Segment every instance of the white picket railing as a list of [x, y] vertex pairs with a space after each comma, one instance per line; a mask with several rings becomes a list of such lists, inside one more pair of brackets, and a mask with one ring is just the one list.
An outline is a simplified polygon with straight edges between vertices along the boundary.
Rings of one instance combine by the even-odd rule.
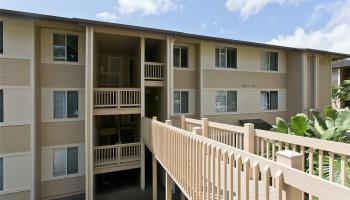
[[116, 87], [120, 85], [120, 79], [121, 81], [120, 73], [108, 72], [100, 72], [99, 75], [99, 83], [98, 81], [99, 86], [104, 87]]
[[[322, 199], [348, 199], [350, 193], [350, 189], [339, 184], [335, 184], [331, 182], [296, 169], [291, 168], [285, 161], [288, 157], [281, 158], [279, 162], [273, 161], [213, 140], [202, 136], [195, 132], [196, 128], [191, 132], [154, 120], [142, 118], [143, 129], [142, 134], [143, 141], [152, 152], [157, 160], [163, 167], [168, 175], [172, 178], [188, 199], [223, 199], [227, 200], [240, 199], [295, 199], [302, 200], [302, 193]], [[280, 152], [280, 156], [287, 152]]]
[[98, 146], [94, 147], [94, 165], [97, 166], [116, 164], [123, 164], [132, 162], [136, 162], [141, 160], [141, 143], [139, 142], [137, 143], [133, 143], [121, 144], [102, 146]]
[[144, 71], [145, 73], [144, 75], [146, 80], [163, 80], [164, 76], [163, 73], [163, 69], [164, 65], [163, 63], [151, 62], [145, 62], [145, 67]]
[[136, 88], [98, 88], [94, 89], [94, 108], [116, 108], [135, 107], [139, 107], [141, 104], [141, 93], [140, 89]]

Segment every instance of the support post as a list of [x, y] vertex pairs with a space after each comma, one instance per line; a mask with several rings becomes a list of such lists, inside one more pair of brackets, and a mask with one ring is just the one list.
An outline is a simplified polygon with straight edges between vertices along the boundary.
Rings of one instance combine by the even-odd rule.
[[144, 191], [145, 189], [145, 146], [143, 141], [141, 138], [141, 170], [140, 185], [141, 190]]
[[181, 115], [180, 121], [180, 125], [181, 129], [185, 129], [186, 128], [185, 125], [185, 115]]
[[152, 154], [152, 198], [153, 200], [157, 200], [157, 159], [156, 159], [154, 154]]
[[156, 121], [157, 121], [157, 117], [155, 116], [153, 116], [152, 119]]
[[168, 173], [166, 173], [166, 177], [164, 178], [166, 178], [165, 183], [166, 183], [165, 188], [165, 192], [166, 200], [172, 200], [172, 190], [174, 183], [172, 179]]
[[[288, 150], [284, 150], [282, 151], [278, 151], [276, 154], [277, 158], [277, 162], [288, 166], [296, 169], [301, 170], [302, 168], [302, 154], [294, 151]], [[303, 198], [303, 192], [300, 190], [291, 186], [287, 185], [286, 185], [285, 189], [286, 193], [286, 200], [302, 200]]]
[[250, 153], [255, 153], [255, 133], [254, 124], [249, 123], [245, 123], [244, 126], [247, 130], [246, 134], [244, 134], [244, 150]]
[[208, 139], [209, 135], [208, 133], [209, 131], [209, 125], [208, 118], [202, 118], [202, 135], [203, 137], [207, 137]]

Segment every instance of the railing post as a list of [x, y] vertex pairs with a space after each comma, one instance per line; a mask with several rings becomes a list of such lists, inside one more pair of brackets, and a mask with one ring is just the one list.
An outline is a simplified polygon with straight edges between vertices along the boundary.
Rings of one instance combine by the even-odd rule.
[[202, 136], [207, 137], [208, 139], [209, 135], [209, 125], [208, 118], [202, 118]]
[[[302, 168], [302, 154], [294, 151], [288, 150], [282, 150], [284, 151], [279, 151], [276, 153], [277, 159], [276, 161], [279, 163], [283, 164], [296, 169], [301, 170]], [[286, 185], [285, 189], [286, 193], [286, 200], [302, 200], [303, 198], [303, 192], [300, 190], [291, 186], [287, 185]]]
[[152, 119], [156, 121], [157, 121], [157, 117], [155, 116], [153, 116]]
[[165, 123], [169, 125], [172, 125], [172, 121], [170, 120], [166, 120]]
[[165, 192], [166, 200], [172, 200], [172, 192], [173, 184], [174, 184], [172, 179], [168, 173], [166, 171], [165, 174], [166, 172], [165, 179], [166, 177], [165, 182]]
[[255, 153], [255, 133], [254, 124], [249, 123], [245, 123], [244, 126], [247, 130], [247, 131], [244, 135], [244, 150], [250, 153]]
[[185, 129], [185, 115], [181, 115], [180, 121], [180, 125], [181, 129]]
[[142, 138], [141, 140], [141, 145], [140, 143], [141, 149], [141, 171], [140, 186], [141, 190], [144, 191], [145, 189], [145, 146]]
[[152, 154], [152, 198], [153, 200], [157, 200], [157, 159], [156, 159], [154, 154]]

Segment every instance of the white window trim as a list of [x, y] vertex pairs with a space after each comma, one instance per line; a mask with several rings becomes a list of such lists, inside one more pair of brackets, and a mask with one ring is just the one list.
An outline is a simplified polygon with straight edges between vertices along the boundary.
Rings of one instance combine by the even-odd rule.
[[[261, 71], [266, 72], [279, 72], [279, 52], [277, 51], [263, 51], [269, 55], [267, 57], [267, 61], [266, 65], [267, 63], [266, 69], [261, 69]], [[271, 65], [270, 54], [272, 53], [277, 53], [277, 70], [271, 70]]]
[[[67, 33], [55, 32], [55, 30], [52, 34], [52, 54], [53, 52], [52, 57], [53, 55], [52, 60], [54, 62], [59, 62], [66, 63], [64, 62], [73, 63], [79, 63], [79, 35], [74, 33]], [[67, 58], [67, 35], [74, 35], [78, 37], [78, 60], [76, 61], [68, 61]], [[65, 39], [65, 54], [64, 59], [66, 60], [55, 60], [54, 53], [54, 36], [55, 34], [64, 35]]]
[[[52, 178], [65, 178], [73, 176], [76, 176], [80, 174], [79, 169], [79, 146], [72, 146], [68, 147], [63, 147], [53, 148], [52, 153], [52, 160], [53, 158], [52, 165], [53, 165], [52, 168]], [[54, 151], [57, 149], [65, 149], [65, 153], [66, 157], [65, 162], [65, 174], [63, 175], [55, 176], [54, 173], [54, 166], [55, 162]], [[68, 161], [67, 163], [68, 155], [68, 148], [73, 148], [76, 147], [78, 148], [78, 172], [76, 173], [68, 174]]]
[[[215, 52], [214, 58], [215, 56], [214, 63], [215, 61], [214, 65], [216, 69], [227, 70], [237, 70], [238, 68], [238, 64], [236, 61], [236, 66], [237, 67], [233, 68], [226, 66], [228, 65], [227, 60], [227, 51], [229, 48], [232, 49], [236, 49], [236, 59], [238, 60], [237, 52], [237, 48], [235, 47], [227, 47], [217, 46], [216, 48], [215, 46], [215, 50], [214, 54]], [[223, 67], [216, 65], [216, 49], [224, 49], [225, 51], [225, 66]], [[219, 55], [219, 64], [221, 63], [220, 60], [221, 62], [221, 58]], [[219, 50], [219, 54], [220, 56], [220, 52]]]
[[[215, 107], [215, 113], [237, 113], [238, 109], [238, 91], [236, 90], [216, 90], [216, 92], [221, 91], [225, 92], [226, 93], [225, 96], [226, 103], [225, 112], [220, 112], [216, 111], [216, 104]], [[236, 106], [236, 111], [227, 111], [228, 104], [227, 97], [227, 92], [236, 92], [236, 102], [237, 108]], [[215, 104], [217, 103], [216, 100], [216, 94], [215, 97]]]
[[[190, 69], [189, 62], [189, 47], [188, 45], [180, 44], [176, 43], [178, 44], [174, 44], [173, 47], [173, 48], [178, 47], [179, 49], [179, 66], [175, 66], [174, 63], [173, 61], [173, 65], [174, 69], [181, 70], [188, 70]], [[187, 49], [187, 66], [185, 67], [181, 66], [181, 47], [186, 47]], [[174, 60], [174, 55], [173, 58]], [[174, 50], [173, 51], [174, 53]]]
[[270, 102], [268, 102], [268, 105], [269, 109], [263, 109], [260, 104], [260, 110], [264, 112], [272, 112], [279, 111], [279, 100], [278, 101], [277, 104], [277, 109], [271, 109], [271, 96], [271, 92], [277, 92], [277, 100], [278, 98], [279, 99], [279, 91], [277, 90], [261, 90], [260, 93], [260, 101], [261, 99], [261, 93], [263, 92], [267, 92], [269, 96], [269, 100]]
[[[75, 89], [70, 90], [64, 89], [63, 90], [57, 89], [52, 91], [52, 117], [53, 121], [72, 121], [81, 120], [81, 111], [79, 110], [80, 92], [79, 90], [73, 90]], [[66, 101], [65, 110], [65, 117], [59, 118], [55, 118], [54, 113], [54, 92], [65, 92], [65, 103]], [[78, 92], [78, 117], [73, 117], [69, 118], [67, 117], [68, 113], [67, 106], [68, 102], [67, 99], [67, 95], [69, 91], [74, 92]]]
[[[176, 113], [174, 108], [175, 102], [175, 95], [173, 94], [173, 105], [172, 107], [173, 111], [173, 115], [176, 116], [190, 114], [190, 90], [178, 89], [177, 89], [173, 91], [173, 93], [177, 92], [180, 92], [180, 113]], [[188, 94], [188, 112], [186, 113], [181, 113], [181, 92], [187, 92]]]

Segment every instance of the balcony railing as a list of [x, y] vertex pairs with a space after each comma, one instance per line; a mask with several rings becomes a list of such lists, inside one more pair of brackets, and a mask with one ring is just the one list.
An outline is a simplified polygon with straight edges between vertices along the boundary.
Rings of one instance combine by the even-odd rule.
[[[347, 177], [347, 173], [350, 169], [349, 163], [350, 155], [350, 144], [336, 142], [311, 138], [292, 135], [276, 133], [271, 131], [260, 130], [248, 125], [244, 127], [225, 124], [221, 123], [211, 122], [206, 119], [198, 120], [197, 119], [185, 118], [183, 116], [180, 118], [175, 118], [174, 124], [188, 131], [192, 131], [194, 127], [200, 127], [204, 136], [214, 140], [234, 147], [243, 150], [250, 152], [270, 160], [276, 161], [276, 152], [283, 150], [292, 150], [301, 153], [303, 157], [301, 170], [307, 172], [312, 175], [316, 175], [322, 178], [326, 178], [330, 181], [338, 183], [350, 187]], [[247, 137], [250, 133], [254, 137]], [[327, 173], [329, 177], [322, 177]], [[304, 165], [306, 160], [308, 160], [308, 164]], [[338, 167], [336, 167], [336, 163], [338, 163]], [[339, 176], [336, 178], [336, 173]]]
[[[189, 199], [280, 199], [295, 199], [302, 200], [302, 193], [307, 194], [310, 200], [316, 197], [319, 199], [347, 199], [350, 194], [350, 189], [346, 187], [296, 169], [290, 168], [293, 166], [286, 160], [295, 155], [287, 151], [277, 153], [280, 159], [278, 162], [266, 159], [260, 156], [250, 153], [196, 134], [196, 130], [202, 130], [197, 128], [192, 132], [185, 130], [154, 120], [142, 118], [142, 139], [168, 174], [185, 195]], [[243, 146], [248, 146], [253, 147], [250, 143], [245, 140]], [[244, 138], [252, 134], [245, 131]], [[252, 131], [251, 127], [243, 127], [247, 130]], [[223, 129], [230, 128], [222, 125]], [[208, 130], [203, 127], [203, 132]], [[242, 129], [237, 129], [238, 132]]]
[[141, 159], [141, 143], [139, 142], [137, 143], [120, 144], [114, 145], [100, 146], [94, 147], [94, 165], [97, 166], [109, 165], [120, 164], [125, 164], [135, 162], [139, 162]]
[[141, 104], [141, 93], [140, 89], [136, 88], [98, 88], [94, 89], [94, 108], [122, 108], [135, 107], [139, 107]]
[[151, 80], [158, 81], [163, 80], [164, 76], [163, 74], [163, 70], [164, 64], [163, 63], [151, 62], [145, 62], [145, 73], [144, 75], [146, 80]]
[[104, 87], [118, 87], [116, 86], [120, 85], [120, 79], [121, 81], [120, 73], [106, 72], [100, 72], [99, 75], [99, 83], [98, 81], [99, 86]]

